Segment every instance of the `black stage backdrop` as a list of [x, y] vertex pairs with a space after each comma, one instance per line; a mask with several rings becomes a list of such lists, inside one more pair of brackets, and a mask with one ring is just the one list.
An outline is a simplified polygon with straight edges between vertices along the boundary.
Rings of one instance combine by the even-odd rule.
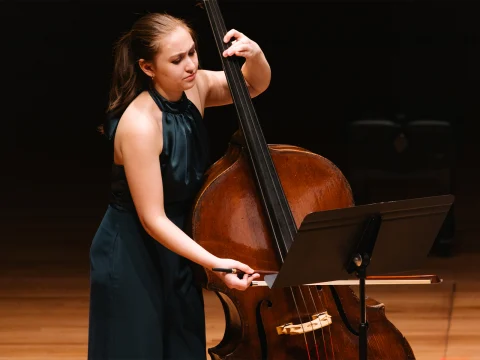
[[[456, 229], [467, 230], [476, 227], [480, 199], [478, 167], [477, 122], [479, 118], [478, 86], [480, 65], [478, 13], [475, 1], [219, 1], [228, 28], [236, 28], [259, 43], [273, 68], [271, 87], [254, 101], [267, 142], [302, 146], [328, 158], [347, 173], [347, 125], [353, 121], [368, 117], [445, 120], [453, 125], [455, 136], [456, 160], [453, 169], [454, 179], [452, 191], [457, 197]], [[6, 255], [14, 244], [22, 243], [25, 249], [30, 244], [54, 243], [69, 258], [73, 244], [81, 244], [81, 257], [88, 263], [86, 251], [107, 205], [111, 156], [108, 144], [96, 130], [104, 116], [112, 68], [112, 44], [143, 13], [162, 11], [186, 18], [198, 33], [201, 66], [219, 71], [221, 65], [205, 11], [193, 1], [177, 1], [59, 1], [1, 2], [2, 43], [2, 137], [5, 148], [2, 154], [1, 220], [3, 256], [22, 256], [20, 251]], [[225, 151], [230, 137], [237, 127], [236, 113], [233, 105], [206, 110], [205, 120], [212, 140], [212, 155], [218, 159]]]

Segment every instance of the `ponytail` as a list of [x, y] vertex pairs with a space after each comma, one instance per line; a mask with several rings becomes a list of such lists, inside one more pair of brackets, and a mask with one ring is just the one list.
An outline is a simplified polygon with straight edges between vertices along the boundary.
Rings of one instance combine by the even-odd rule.
[[[131, 30], [119, 38], [114, 46], [114, 66], [107, 110], [108, 115], [115, 117], [125, 110], [138, 94], [144, 90], [148, 89], [151, 84], [151, 80], [141, 69], [138, 63], [139, 58], [148, 61], [152, 61], [160, 50], [159, 45], [161, 39], [179, 26], [182, 26], [187, 29], [195, 41], [195, 35], [193, 31], [184, 20], [165, 14], [152, 13], [145, 15], [135, 22]], [[103, 133], [103, 126], [99, 126], [99, 130]]]
[[115, 45], [114, 50], [114, 71], [112, 77], [112, 84], [109, 96], [109, 103], [107, 111], [115, 113], [124, 110], [128, 105], [138, 94], [143, 88], [145, 75], [140, 69], [132, 50], [131, 39], [131, 30], [120, 38]]

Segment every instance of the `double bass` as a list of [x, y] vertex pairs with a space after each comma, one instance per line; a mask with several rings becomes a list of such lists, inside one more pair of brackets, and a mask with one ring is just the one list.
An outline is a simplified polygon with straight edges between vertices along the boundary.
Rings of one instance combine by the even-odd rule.
[[[222, 41], [227, 30], [216, 0], [203, 0], [203, 7], [207, 13], [237, 112], [240, 128], [232, 137], [226, 153], [207, 170], [204, 183], [195, 200], [192, 210], [189, 231], [192, 238], [209, 251], [221, 257], [238, 259], [255, 269], [279, 270], [303, 219], [308, 213], [355, 206], [350, 185], [340, 170], [329, 159], [300, 147], [289, 145], [270, 145], [265, 140], [237, 58], [222, 58], [221, 53], [229, 46]], [[341, 360], [358, 359], [359, 299], [348, 285], [309, 285], [275, 289], [256, 287], [243, 291], [229, 289], [211, 269], [197, 268], [196, 274], [205, 289], [216, 293], [222, 305], [226, 321], [224, 337], [218, 345], [207, 350], [212, 359], [253, 360]], [[368, 358], [374, 360], [397, 360], [416, 359], [405, 336], [385, 317], [384, 306], [370, 298], [367, 307], [368, 325]], [[318, 254], [319, 260], [329, 254]]]

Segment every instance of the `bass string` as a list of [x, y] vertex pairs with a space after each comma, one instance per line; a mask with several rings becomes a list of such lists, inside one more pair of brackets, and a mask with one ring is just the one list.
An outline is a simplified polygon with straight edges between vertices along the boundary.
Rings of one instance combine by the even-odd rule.
[[[231, 62], [222, 59], [223, 65], [231, 80], [235, 86], [235, 89], [239, 90], [239, 106], [250, 115], [250, 119], [253, 119], [254, 110], [248, 105], [250, 98], [248, 91], [242, 91], [242, 78], [240, 78], [241, 72], [239, 68], [235, 68]], [[210, 14], [214, 31], [219, 48], [225, 50], [222, 34], [226, 34], [227, 30], [225, 26], [219, 10], [218, 3], [214, 0], [206, 0], [205, 3], [207, 10]], [[256, 137], [257, 143], [261, 143], [263, 136], [255, 121], [246, 122], [244, 126], [248, 127], [249, 133]], [[302, 327], [307, 350], [308, 357], [310, 358], [310, 352], [308, 348], [308, 342], [299, 309], [298, 303], [293, 288], [290, 287], [293, 300], [300, 323]], [[297, 287], [301, 297], [307, 313], [310, 313], [301, 287]], [[312, 332], [317, 358], [320, 359], [315, 329]], [[315, 301], [314, 297], [309, 287], [307, 287], [316, 313], [319, 313]], [[328, 357], [326, 346], [325, 336], [322, 327], [321, 329], [322, 337], [326, 356]], [[267, 156], [261, 146], [261, 153], [266, 163]], [[317, 296], [324, 309], [323, 301], [317, 292]], [[297, 231], [290, 229], [290, 235], [293, 240], [293, 233]], [[333, 343], [330, 335], [331, 345], [333, 354]], [[279, 196], [279, 191], [275, 188], [276, 195]], [[286, 214], [283, 212], [284, 219], [286, 220]], [[313, 321], [309, 320], [312, 326], [313, 328]], [[214, 3], [212, 7], [209, 6], [210, 3]], [[268, 173], [272, 177], [272, 172]]]

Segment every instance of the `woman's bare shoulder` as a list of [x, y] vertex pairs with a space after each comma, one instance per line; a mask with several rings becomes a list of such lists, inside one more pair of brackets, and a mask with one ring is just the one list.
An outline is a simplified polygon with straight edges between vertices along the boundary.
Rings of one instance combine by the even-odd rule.
[[153, 156], [161, 153], [163, 145], [161, 111], [147, 92], [143, 92], [136, 97], [125, 110], [120, 119], [117, 129], [115, 139], [115, 158], [118, 163], [124, 163], [124, 150], [137, 152], [140, 148], [142, 152], [151, 152]]
[[145, 133], [150, 133], [158, 131], [161, 131], [161, 123], [162, 113], [151, 97], [148, 92], [144, 91], [137, 96], [129, 105], [121, 116], [117, 132], [124, 133], [136, 133], [140, 134]]

